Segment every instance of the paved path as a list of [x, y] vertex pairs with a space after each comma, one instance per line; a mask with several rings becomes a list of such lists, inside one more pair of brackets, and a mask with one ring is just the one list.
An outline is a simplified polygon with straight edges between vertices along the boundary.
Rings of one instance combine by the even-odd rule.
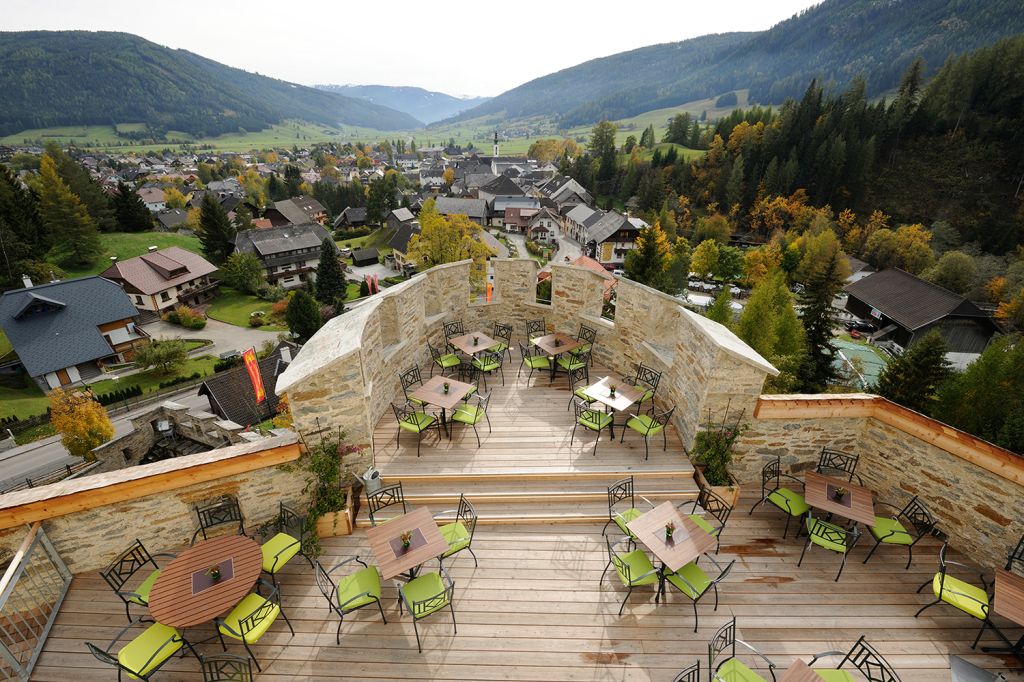
[[144, 330], [156, 339], [170, 339], [174, 338], [191, 339], [209, 339], [213, 341], [213, 346], [204, 348], [202, 353], [216, 355], [228, 351], [236, 350], [243, 351], [254, 346], [258, 351], [266, 339], [276, 343], [280, 332], [271, 332], [253, 328], [244, 328], [209, 318], [205, 327], [199, 330], [191, 330], [160, 320], [145, 325]]

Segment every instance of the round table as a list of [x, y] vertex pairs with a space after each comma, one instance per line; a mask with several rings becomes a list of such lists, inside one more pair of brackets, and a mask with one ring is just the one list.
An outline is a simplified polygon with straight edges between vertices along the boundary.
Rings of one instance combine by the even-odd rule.
[[[208, 622], [228, 611], [250, 593], [262, 570], [262, 552], [259, 544], [245, 536], [231, 535], [202, 541], [185, 551], [163, 567], [150, 592], [149, 609], [152, 616], [158, 622], [171, 627], [184, 628]], [[193, 576], [198, 573], [197, 580], [202, 581], [208, 568], [231, 559], [231, 578], [225, 577], [204, 589], [193, 593]]]

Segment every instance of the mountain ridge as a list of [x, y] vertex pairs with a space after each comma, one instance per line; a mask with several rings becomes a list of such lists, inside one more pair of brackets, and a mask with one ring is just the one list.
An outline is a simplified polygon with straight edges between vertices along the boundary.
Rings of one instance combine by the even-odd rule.
[[429, 124], [456, 115], [460, 112], [488, 101], [490, 97], [461, 97], [413, 86], [402, 86], [343, 84], [319, 84], [312, 86], [318, 89], [366, 100], [408, 114], [424, 124]]

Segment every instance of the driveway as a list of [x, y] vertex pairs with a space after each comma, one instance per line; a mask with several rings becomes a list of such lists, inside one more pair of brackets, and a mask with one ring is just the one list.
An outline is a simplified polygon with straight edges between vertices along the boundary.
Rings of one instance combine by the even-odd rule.
[[191, 330], [160, 320], [145, 325], [143, 329], [155, 339], [208, 339], [213, 341], [213, 346], [204, 348], [201, 352], [215, 355], [232, 350], [243, 351], [253, 346], [258, 350], [267, 339], [276, 343], [281, 332], [272, 332], [251, 328], [243, 328], [209, 318], [205, 327], [199, 330]]
[[365, 266], [350, 266], [348, 271], [345, 274], [346, 279], [362, 281], [368, 275], [377, 275], [379, 279], [395, 276], [399, 274], [398, 272], [380, 264]]

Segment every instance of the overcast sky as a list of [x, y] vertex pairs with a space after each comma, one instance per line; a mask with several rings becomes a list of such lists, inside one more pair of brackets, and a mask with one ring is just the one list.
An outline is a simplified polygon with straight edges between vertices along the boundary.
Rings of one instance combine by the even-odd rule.
[[0, 30], [100, 30], [129, 32], [166, 46], [185, 49], [228, 65], [303, 84], [338, 83], [413, 85], [457, 95], [495, 95], [525, 82], [591, 59], [652, 44], [677, 41], [710, 33], [762, 30], [818, 2], [814, 0], [754, 0], [706, 2], [628, 0], [620, 2], [569, 0], [522, 0], [496, 3], [486, 0], [444, 0], [434, 3], [399, 0], [348, 0], [291, 2], [252, 0], [246, 2], [146, 3], [105, 0], [0, 0]]

